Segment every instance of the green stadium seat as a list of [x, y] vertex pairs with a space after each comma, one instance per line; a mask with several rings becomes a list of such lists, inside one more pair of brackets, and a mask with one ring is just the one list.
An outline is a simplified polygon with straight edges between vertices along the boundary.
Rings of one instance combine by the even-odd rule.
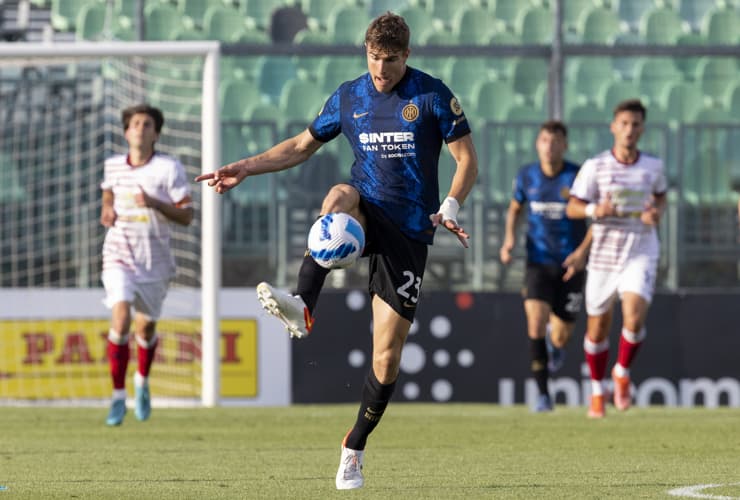
[[731, 184], [730, 169], [728, 163], [716, 147], [707, 146], [697, 153], [686, 165], [694, 168], [684, 168], [682, 180], [684, 195], [689, 203], [702, 204], [720, 204], [734, 201], [735, 197], [731, 190]]
[[76, 38], [79, 40], [99, 40], [104, 38], [104, 33], [106, 14], [106, 8], [104, 4], [89, 4], [82, 7], [77, 14], [75, 25]]
[[486, 45], [494, 31], [495, 19], [489, 11], [480, 7], [468, 7], [468, 8], [460, 10], [454, 15], [452, 23], [452, 30], [461, 45]]
[[258, 86], [261, 92], [269, 97], [272, 102], [277, 103], [283, 87], [287, 82], [297, 77], [297, 69], [292, 59], [287, 56], [263, 56], [258, 59], [255, 74], [258, 79]]
[[[297, 55], [293, 58], [300, 78], [318, 80], [319, 79], [318, 68], [323, 58], [320, 56]], [[309, 29], [304, 29], [295, 34], [294, 43], [298, 45], [313, 46], [324, 46], [332, 44], [331, 36], [324, 31]]]
[[237, 9], [216, 5], [212, 5], [206, 9], [203, 20], [203, 30], [206, 34], [207, 39], [212, 40], [218, 40], [226, 42], [237, 42], [241, 36], [245, 34], [248, 28], [243, 15]]
[[488, 121], [505, 121], [509, 109], [516, 101], [516, 94], [510, 82], [498, 80], [479, 81], [473, 90], [470, 106], [464, 107], [466, 114], [473, 113], [479, 120]]
[[460, 57], [451, 60], [449, 72], [449, 87], [453, 92], [463, 103], [467, 102], [471, 102], [473, 89], [477, 82], [485, 81], [492, 78], [487, 67], [487, 59], [483, 57]]
[[78, 14], [83, 7], [87, 5], [96, 3], [95, 0], [51, 0], [50, 17], [50, 25], [56, 30], [62, 32], [71, 32], [75, 30], [75, 25]]
[[612, 110], [616, 104], [624, 100], [634, 98], [640, 98], [640, 92], [638, 87], [634, 82], [630, 81], [614, 80], [601, 89], [602, 91], [597, 100], [600, 108], [606, 110]]
[[[525, 104], [515, 104], [509, 108], [506, 114], [506, 120], [510, 122], [522, 122], [535, 123], [539, 124], [548, 118], [547, 117], [546, 111], [537, 109], [533, 106]], [[532, 136], [530, 140], [524, 141], [532, 147], [534, 143], [533, 141], [534, 136]]]
[[713, 10], [706, 15], [701, 29], [702, 33], [707, 40], [709, 44], [735, 45], [740, 43], [740, 14], [737, 10], [729, 8]]
[[423, 40], [427, 39], [428, 35], [436, 31], [441, 25], [436, 27], [435, 19], [429, 10], [419, 5], [412, 5], [403, 8], [398, 12], [404, 19], [409, 27], [411, 34], [411, 45], [426, 45]]
[[256, 102], [246, 109], [242, 118], [247, 123], [243, 125], [243, 133], [248, 142], [248, 151], [261, 152], [266, 150], [276, 144], [282, 139], [284, 122], [281, 111], [277, 106], [271, 103]]
[[219, 88], [219, 102], [221, 110], [221, 118], [225, 120], [239, 120], [244, 114], [246, 110], [251, 108], [254, 104], [262, 101], [262, 97], [260, 92], [256, 86], [250, 81], [234, 79], [221, 80]]
[[655, 2], [652, 0], [617, 0], [617, 11], [620, 19], [627, 23], [632, 31], [635, 31], [645, 14], [655, 7]]
[[577, 24], [577, 32], [580, 36], [580, 41], [583, 43], [612, 45], [621, 31], [621, 22], [616, 12], [610, 9], [602, 8], [593, 8], [583, 12]]
[[[497, 79], [512, 79], [514, 62], [517, 59], [513, 57], [500, 57], [491, 58], [488, 65]], [[520, 37], [511, 32], [506, 31], [493, 34], [489, 40], [489, 45], [520, 45], [522, 42]]]
[[494, 2], [489, 2], [489, 10], [493, 5], [493, 10], [494, 16], [498, 21], [503, 22], [508, 30], [513, 31], [515, 28], [517, 20], [528, 7], [531, 3], [520, 0], [497, 0]]
[[714, 99], [720, 99], [731, 85], [736, 81], [738, 74], [738, 65], [736, 59], [727, 57], [718, 58], [702, 57], [697, 66], [697, 78], [704, 93]]
[[596, 104], [592, 103], [585, 103], [566, 109], [566, 119], [567, 123], [608, 123], [611, 117], [609, 113], [598, 108]]
[[704, 95], [698, 86], [691, 82], [675, 82], [668, 83], [661, 98], [662, 107], [666, 110], [669, 120], [681, 123], [691, 122], [696, 115], [704, 106]]
[[328, 96], [323, 93], [317, 83], [296, 79], [288, 82], [283, 88], [279, 103], [279, 107], [286, 121], [300, 122], [306, 125], [317, 116]]
[[[613, 67], [621, 79], [626, 80], [633, 80], [635, 77], [635, 72], [637, 64], [640, 60], [639, 56], [617, 56], [613, 58]], [[644, 41], [638, 34], [630, 32], [628, 33], [622, 33], [615, 38], [614, 44], [616, 46], [642, 44]]]
[[220, 77], [222, 80], [237, 79], [257, 81], [257, 75], [259, 59], [260, 56], [222, 56], [220, 59]]
[[735, 83], [730, 85], [728, 88], [725, 99], [725, 105], [731, 117], [736, 121], [740, 121], [740, 78]]
[[360, 45], [364, 44], [364, 39], [367, 28], [371, 20], [366, 10], [358, 6], [340, 6], [340, 8], [332, 12], [329, 23], [329, 31], [335, 44]]
[[247, 140], [242, 136], [241, 127], [237, 124], [224, 124], [222, 127], [222, 137], [221, 160], [224, 164], [233, 162], [245, 157], [247, 154]]
[[326, 99], [333, 92], [344, 82], [354, 80], [367, 71], [367, 67], [363, 60], [356, 56], [342, 57], [327, 56], [323, 58], [319, 65], [318, 75], [320, 75], [319, 84], [320, 88]]
[[173, 5], [164, 3], [157, 3], [147, 5], [144, 10], [145, 40], [154, 41], [169, 41], [176, 40], [178, 34], [183, 29], [182, 22], [182, 18]]
[[513, 69], [512, 82], [514, 90], [518, 93], [528, 98], [534, 95], [541, 81], [546, 81], [548, 74], [548, 62], [544, 60], [535, 58], [519, 58], [513, 64]]
[[[452, 56], [418, 56], [411, 61], [411, 66], [418, 66], [422, 70], [449, 83], [449, 70], [451, 66]], [[453, 46], [458, 44], [457, 37], [450, 31], [444, 29], [439, 31], [431, 31], [427, 33], [420, 39], [421, 45], [432, 46]]]
[[523, 43], [528, 44], [540, 44], [551, 45], [553, 37], [553, 12], [545, 7], [533, 6], [520, 13], [516, 23], [516, 33], [520, 36]]
[[690, 25], [692, 31], [699, 31], [706, 14], [714, 8], [717, 4], [716, 0], [680, 0], [680, 4], [678, 10], [682, 19]]
[[443, 0], [426, 0], [425, 4], [427, 9], [431, 12], [432, 16], [440, 22], [446, 27], [451, 29], [455, 17], [458, 12], [476, 4], [473, 0], [461, 0], [457, 1]]
[[673, 59], [664, 57], [645, 57], [639, 59], [636, 64], [635, 73], [635, 78], [642, 94], [650, 99], [658, 99], [662, 93], [664, 88], [668, 83], [680, 80], [681, 74], [674, 62]]
[[640, 23], [640, 32], [645, 42], [650, 44], [669, 45], [675, 44], [679, 36], [685, 33], [684, 24], [677, 11], [669, 8], [657, 8], [646, 13]]
[[692, 118], [692, 121], [696, 123], [711, 124], [722, 124], [729, 123], [732, 121], [727, 110], [719, 107], [704, 107], [696, 112]]
[[178, 41], [204, 41], [208, 39], [206, 33], [199, 29], [195, 28], [184, 28], [176, 35], [175, 40]]
[[245, 16], [254, 21], [255, 27], [265, 30], [269, 27], [272, 14], [277, 9], [292, 4], [285, 0], [247, 0], [239, 3], [240, 12]]
[[183, 17], [183, 23], [186, 27], [202, 29], [204, 23], [205, 15], [209, 7], [214, 6], [222, 7], [224, 4], [222, 0], [177, 0], [177, 10]]
[[584, 13], [593, 9], [596, 8], [596, 3], [592, 0], [572, 0], [567, 2], [563, 2], [563, 13], [563, 28], [564, 32], [574, 32], [578, 30], [579, 20]]
[[[693, 80], [696, 78], [697, 68], [701, 57], [695, 56], [681, 56], [674, 59], [677, 67], [681, 72], [684, 80]], [[706, 39], [701, 34], [695, 33], [687, 33], [682, 35], [677, 39], [676, 44], [680, 46], [683, 45], [706, 45]]]
[[604, 57], [581, 57], [574, 60], [568, 67], [568, 83], [574, 85], [577, 91], [585, 96], [590, 100], [595, 100], [603, 91], [605, 87], [615, 79], [614, 71], [610, 60]]
[[326, 31], [328, 28], [328, 21], [334, 11], [338, 8], [350, 4], [347, 0], [302, 0], [300, 4], [304, 13], [308, 16], [308, 25], [311, 30], [319, 30]]

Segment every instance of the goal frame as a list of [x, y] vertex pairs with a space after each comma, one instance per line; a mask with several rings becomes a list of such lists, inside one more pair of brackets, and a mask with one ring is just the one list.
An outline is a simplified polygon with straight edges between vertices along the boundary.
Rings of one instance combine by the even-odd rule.
[[[7, 62], [29, 63], [36, 59], [47, 61], [66, 57], [77, 58], [130, 57], [199, 56], [204, 58], [202, 78], [201, 133], [202, 173], [214, 172], [220, 165], [220, 113], [217, 93], [221, 42], [207, 41], [153, 42], [78, 42], [46, 43], [19, 42], [0, 44], [0, 64]], [[219, 405], [220, 381], [220, 332], [219, 328], [220, 314], [217, 297], [221, 286], [221, 234], [220, 217], [221, 205], [215, 192], [205, 182], [201, 187], [202, 193], [201, 222], [201, 298], [202, 374], [201, 402], [204, 407], [213, 407]]]

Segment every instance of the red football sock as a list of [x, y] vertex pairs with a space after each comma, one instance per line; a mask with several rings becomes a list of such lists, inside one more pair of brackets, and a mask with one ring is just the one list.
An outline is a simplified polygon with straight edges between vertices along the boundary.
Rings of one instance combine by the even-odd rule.
[[113, 383], [113, 388], [117, 390], [125, 388], [125, 382], [130, 353], [129, 354], [128, 334], [121, 335], [110, 329], [108, 339], [107, 352], [111, 376]]
[[137, 337], [137, 347], [138, 373], [144, 377], [148, 377], [153, 360], [154, 360], [156, 348], [158, 344], [158, 339], [156, 335], [147, 342], [146, 340], [142, 340]]
[[640, 347], [646, 335], [646, 329], [642, 328], [639, 333], [635, 333], [623, 328], [621, 334], [620, 338], [617, 362], [626, 369], [628, 369]]
[[595, 343], [589, 340], [587, 336], [584, 339], [584, 345], [585, 357], [590, 370], [590, 376], [591, 380], [600, 381], [604, 379], [606, 372], [606, 368], [608, 360], [609, 350], [609, 341], [606, 339], [599, 343]]

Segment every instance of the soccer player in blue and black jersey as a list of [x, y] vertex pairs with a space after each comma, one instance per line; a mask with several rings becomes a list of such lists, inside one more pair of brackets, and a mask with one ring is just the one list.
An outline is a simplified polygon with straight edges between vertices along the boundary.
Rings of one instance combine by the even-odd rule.
[[538, 412], [552, 411], [553, 405], [548, 388], [549, 373], [559, 368], [564, 356], [564, 347], [573, 332], [576, 316], [583, 304], [584, 269], [590, 247], [591, 237], [584, 220], [568, 219], [565, 213], [571, 186], [579, 170], [579, 166], [563, 159], [567, 146], [567, 128], [560, 121], [548, 121], [541, 125], [535, 144], [539, 161], [522, 167], [514, 180], [512, 198], [507, 212], [505, 235], [499, 256], [504, 265], [511, 261], [516, 239], [516, 226], [522, 212], [526, 206], [528, 225], [526, 237], [527, 258], [525, 284], [523, 293], [528, 335], [530, 342], [531, 370], [539, 389], [540, 394], [534, 409]]
[[[337, 489], [353, 489], [363, 486], [362, 466], [367, 438], [379, 422], [393, 393], [399, 371], [402, 350], [417, 308], [428, 251], [438, 224], [453, 232], [467, 248], [468, 234], [456, 223], [457, 212], [475, 183], [478, 167], [469, 124], [457, 99], [442, 81], [408, 66], [410, 31], [403, 18], [387, 11], [372, 21], [366, 32], [365, 43], [368, 71], [355, 80], [343, 83], [327, 100], [318, 116], [305, 131], [257, 155], [225, 166], [212, 173], [199, 176], [196, 181], [208, 180], [218, 193], [226, 192], [250, 176], [283, 170], [304, 162], [325, 143], [344, 133], [355, 154], [349, 183], [332, 186], [322, 203], [321, 213], [347, 212], [362, 224], [366, 235], [365, 256], [369, 257], [369, 291], [372, 297], [373, 349], [372, 364], [363, 387], [359, 412], [355, 423], [342, 442], [340, 465], [335, 479]], [[266, 310], [282, 321], [292, 336], [301, 338], [309, 334], [319, 293], [329, 271], [306, 255], [300, 270], [295, 295], [288, 295], [263, 282], [257, 286], [258, 298]], [[447, 145], [457, 165], [448, 194], [440, 204], [438, 162], [443, 142]]]

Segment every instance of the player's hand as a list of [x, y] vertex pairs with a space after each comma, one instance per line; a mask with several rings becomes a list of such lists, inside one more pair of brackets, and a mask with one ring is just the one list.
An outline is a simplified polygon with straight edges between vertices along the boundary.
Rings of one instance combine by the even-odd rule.
[[213, 172], [199, 175], [195, 179], [196, 182], [207, 180], [209, 186], [214, 187], [214, 190], [221, 195], [239, 184], [246, 176], [244, 169], [236, 163], [231, 163], [231, 164], [224, 166]]
[[111, 227], [114, 225], [117, 218], [117, 215], [112, 205], [103, 205], [101, 212], [100, 221], [101, 225], [105, 227]]
[[576, 273], [585, 269], [588, 254], [577, 249], [566, 257], [561, 266], [566, 269], [562, 279], [565, 282], [569, 281]]
[[134, 195], [134, 201], [138, 207], [145, 207], [150, 208], [157, 209], [161, 201], [147, 194], [140, 184], [139, 187], [140, 192]]
[[443, 220], [443, 215], [440, 213], [430, 215], [430, 219], [434, 228], [439, 225], [443, 226], [458, 237], [458, 239], [465, 248], [469, 247], [468, 243], [469, 235], [459, 226], [455, 220], [451, 219]]
[[645, 225], [652, 226], [656, 226], [659, 222], [661, 215], [660, 211], [652, 202], [648, 202], [640, 215], [640, 219]]
[[511, 242], [505, 241], [500, 250], [499, 254], [501, 262], [505, 265], [507, 265], [511, 262], [512, 258], [511, 252], [512, 252], [514, 246]]
[[611, 197], [611, 193], [607, 192], [603, 201], [602, 201], [596, 206], [594, 214], [596, 219], [611, 216], [619, 216], [618, 209], [613, 203]]

